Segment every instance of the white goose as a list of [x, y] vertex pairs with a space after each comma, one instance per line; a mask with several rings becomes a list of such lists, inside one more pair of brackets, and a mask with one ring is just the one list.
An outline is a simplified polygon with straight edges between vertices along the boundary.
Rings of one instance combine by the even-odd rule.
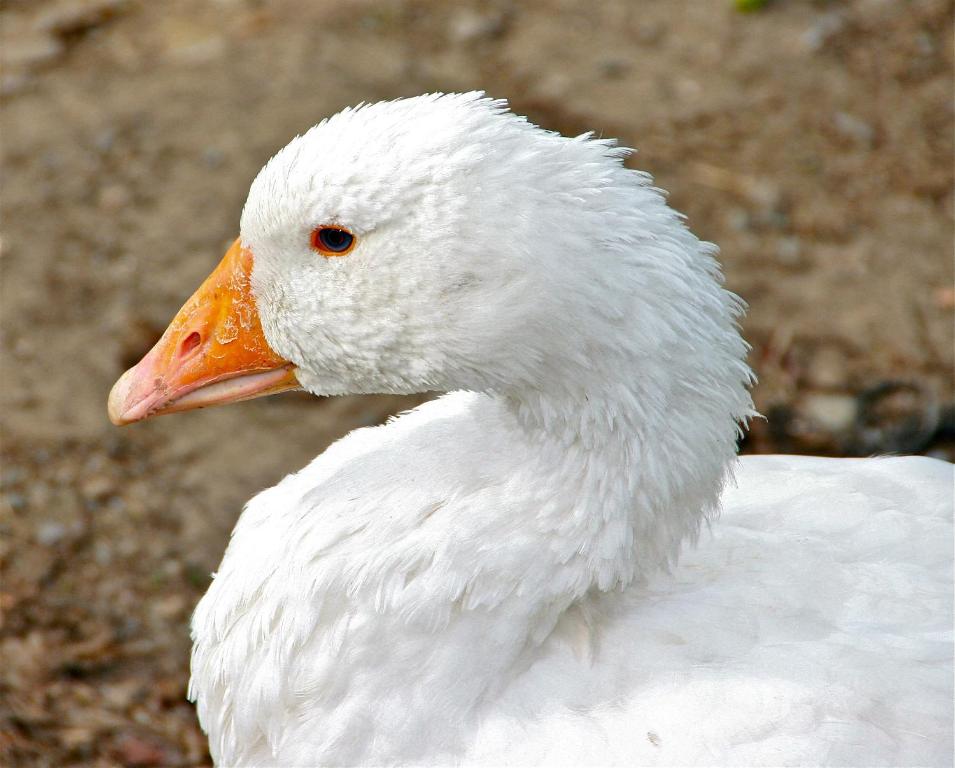
[[[345, 110], [297, 138], [269, 162], [252, 185], [236, 243], [149, 354], [114, 386], [108, 410], [116, 423], [298, 387], [317, 394], [452, 391], [380, 427], [354, 431], [304, 468], [247, 503], [217, 576], [195, 612], [191, 690], [214, 757], [220, 765], [468, 764], [667, 765], [950, 764], [952, 756], [952, 466], [925, 458], [842, 460], [782, 457], [735, 458], [737, 436], [752, 412], [745, 344], [736, 329], [742, 302], [722, 287], [715, 246], [698, 241], [645, 175], [625, 168], [614, 142], [546, 133], [479, 94], [425, 96]], [[702, 542], [669, 571], [684, 541], [696, 542], [703, 526]]]

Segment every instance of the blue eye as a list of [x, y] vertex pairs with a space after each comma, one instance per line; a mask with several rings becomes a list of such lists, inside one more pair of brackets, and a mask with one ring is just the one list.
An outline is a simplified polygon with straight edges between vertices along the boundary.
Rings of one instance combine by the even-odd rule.
[[315, 229], [311, 236], [311, 247], [326, 256], [341, 256], [347, 254], [355, 244], [355, 237], [348, 231], [339, 227], [323, 226]]

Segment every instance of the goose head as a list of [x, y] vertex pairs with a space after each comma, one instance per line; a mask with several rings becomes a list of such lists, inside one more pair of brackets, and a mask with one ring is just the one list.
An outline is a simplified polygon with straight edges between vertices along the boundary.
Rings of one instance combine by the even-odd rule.
[[108, 403], [111, 420], [120, 425], [164, 413], [234, 401], [298, 387], [316, 394], [415, 392], [458, 389], [496, 392], [519, 403], [564, 402], [571, 411], [586, 403], [602, 411], [595, 420], [670, 418], [681, 405], [700, 415], [693, 401], [705, 393], [714, 405], [707, 413], [722, 436], [735, 439], [736, 422], [749, 414], [747, 351], [735, 327], [741, 302], [722, 288], [714, 247], [696, 240], [645, 175], [623, 167], [624, 150], [588, 135], [570, 139], [541, 129], [507, 111], [505, 103], [474, 94], [431, 95], [346, 109], [298, 137], [271, 159], [254, 181], [242, 213], [240, 236], [216, 270], [185, 305], [157, 345], [115, 384]]

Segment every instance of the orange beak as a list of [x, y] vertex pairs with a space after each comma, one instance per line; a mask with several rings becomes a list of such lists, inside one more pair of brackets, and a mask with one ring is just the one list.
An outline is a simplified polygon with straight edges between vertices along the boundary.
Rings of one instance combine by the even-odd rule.
[[244, 400], [298, 388], [293, 365], [276, 354], [269, 346], [264, 336], [250, 283], [254, 255], [236, 240], [217, 267], [178, 313], [161, 338], [139, 363], [124, 373], [111, 390], [108, 402], [109, 419], [115, 424], [121, 425], [139, 421], [152, 416]]

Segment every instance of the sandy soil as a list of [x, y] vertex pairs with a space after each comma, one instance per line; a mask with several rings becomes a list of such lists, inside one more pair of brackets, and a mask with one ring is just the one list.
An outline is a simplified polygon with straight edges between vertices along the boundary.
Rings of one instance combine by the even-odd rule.
[[730, 0], [381, 2], [66, 0], [47, 2], [9, 0], [1, 5], [3, 182], [0, 402], [2, 406], [2, 598], [0, 742], [4, 765], [197, 765], [209, 760], [185, 693], [188, 662], [188, 616], [215, 567], [242, 502], [357, 425], [373, 423], [415, 401], [393, 397], [319, 400], [295, 395], [170, 418], [118, 431], [105, 421], [105, 395], [120, 372], [144, 352], [235, 236], [242, 202], [255, 171], [292, 136], [343, 105], [435, 90], [485, 89], [548, 128], [571, 133], [592, 129], [640, 149], [633, 163], [652, 172], [699, 234], [721, 244], [729, 285], [752, 305], [745, 329], [761, 381], [755, 396], [768, 421], [757, 425], [745, 449], [848, 453], [911, 449], [952, 457], [953, 276], [952, 271], [952, 3], [946, 0], [775, 1], [760, 13], [739, 14]]

